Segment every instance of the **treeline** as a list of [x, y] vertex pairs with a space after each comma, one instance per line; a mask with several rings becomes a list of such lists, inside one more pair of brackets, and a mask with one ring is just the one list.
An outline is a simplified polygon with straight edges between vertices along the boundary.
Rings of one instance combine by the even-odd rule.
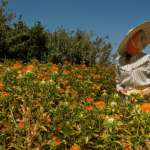
[[[2, 15], [2, 13], [6, 11], [3, 7], [10, 1], [3, 2], [2, 0], [2, 4], [0, 8], [0, 52], [1, 62], [4, 58], [13, 60], [14, 57], [16, 61], [21, 61], [24, 63], [30, 62], [31, 59], [34, 58], [40, 62], [45, 61], [45, 63], [51, 62], [55, 64], [61, 63], [63, 65], [67, 61], [72, 64], [76, 64], [80, 65], [84, 60], [87, 67], [92, 66], [97, 63], [100, 66], [107, 66], [115, 64], [115, 58], [118, 56], [117, 53], [111, 55], [112, 46], [111, 43], [105, 44], [104, 40], [110, 37], [106, 36], [104, 39], [97, 37], [95, 41], [90, 39], [96, 34], [92, 34], [92, 30], [89, 35], [85, 33], [87, 32], [78, 30], [74, 36], [71, 34], [75, 31], [68, 32], [64, 29], [60, 29], [52, 33], [48, 30], [44, 31], [44, 27], [42, 27], [41, 22], [37, 21], [39, 25], [36, 25], [30, 29], [26, 24], [26, 22], [21, 21], [22, 16], [21, 14], [18, 23], [13, 23], [13, 29], [9, 24], [5, 23], [11, 21], [14, 15], [16, 19], [16, 14]], [[100, 60], [96, 63], [96, 58], [100, 58]]]

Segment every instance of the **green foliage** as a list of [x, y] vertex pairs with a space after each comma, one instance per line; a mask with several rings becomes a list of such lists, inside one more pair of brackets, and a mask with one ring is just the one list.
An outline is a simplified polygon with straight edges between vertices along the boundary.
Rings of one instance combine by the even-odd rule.
[[[96, 37], [96, 41], [90, 41], [94, 34], [93, 34], [91, 30], [90, 35], [87, 34], [86, 36], [85, 31], [80, 31], [79, 28], [77, 32], [74, 37], [73, 35], [72, 37], [72, 33], [75, 31], [71, 31], [71, 33], [65, 31], [65, 29], [59, 29], [58, 31], [54, 30], [56, 31], [52, 34], [50, 31], [45, 32], [47, 33], [49, 37], [48, 38], [49, 42], [47, 46], [48, 50], [48, 53], [45, 53], [44, 57], [46, 60], [44, 61], [48, 62], [50, 61], [53, 63], [57, 64], [59, 63], [64, 64], [65, 61], [69, 61], [72, 65], [74, 63], [79, 65], [82, 64], [82, 60], [83, 62], [84, 60], [87, 67], [91, 66], [97, 63], [95, 63], [97, 58], [99, 58], [101, 59], [98, 64], [101, 66], [105, 65], [106, 66], [113, 64], [115, 64], [110, 61], [110, 54], [112, 47], [110, 43], [106, 44], [105, 43], [103, 40], [108, 38], [108, 36], [104, 37], [104, 39]], [[115, 59], [117, 55], [117, 54], [111, 56]], [[46, 56], [49, 56], [47, 60], [46, 57]]]
[[[10, 17], [6, 18], [1, 12], [0, 17], [3, 23], [0, 26], [0, 34], [1, 40], [0, 45], [1, 45], [0, 49], [0, 53], [3, 59], [5, 55], [5, 58], [13, 60], [14, 57], [17, 61], [21, 61], [26, 64], [31, 58], [35, 58], [39, 61], [45, 61], [45, 63], [51, 62], [55, 64], [59, 63], [64, 64], [68, 60], [72, 65], [75, 64], [81, 65], [84, 60], [87, 67], [92, 66], [96, 63], [96, 59], [98, 58], [100, 59], [97, 64], [100, 66], [106, 66], [115, 65], [114, 61], [118, 54], [111, 55], [112, 46], [111, 43], [106, 44], [104, 40], [110, 38], [107, 36], [103, 38], [104, 39], [97, 37], [95, 41], [90, 39], [95, 35], [91, 31], [89, 36], [85, 31], [81, 31], [78, 29], [74, 36], [72, 34], [74, 31], [69, 32], [64, 29], [63, 30], [58, 28], [59, 30], [52, 33], [48, 30], [46, 32], [38, 20], [38, 25], [33, 27], [29, 29], [25, 22], [20, 21], [22, 16], [21, 14], [18, 23], [13, 23], [15, 28], [12, 28], [5, 24], [6, 20], [10, 20]], [[0, 8], [2, 13], [5, 9], [1, 7], [8, 2], [7, 0]], [[110, 59], [113, 58], [113, 61]], [[11, 16], [14, 14], [10, 14]]]

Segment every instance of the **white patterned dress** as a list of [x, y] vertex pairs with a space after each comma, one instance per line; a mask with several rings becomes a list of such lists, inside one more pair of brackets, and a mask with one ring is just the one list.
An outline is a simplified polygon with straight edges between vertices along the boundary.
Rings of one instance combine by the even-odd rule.
[[[139, 55], [135, 56], [131, 56], [129, 64], [125, 59], [126, 59], [125, 56], [121, 56], [116, 58], [115, 72], [116, 88], [116, 89], [118, 93], [120, 89], [129, 89], [137, 87], [146, 86], [146, 87], [150, 87], [150, 54], [146, 54], [142, 52]], [[126, 96], [124, 97], [122, 96], [120, 96], [120, 100], [121, 104], [124, 100], [129, 100], [131, 99]], [[147, 102], [147, 100], [146, 100], [142, 102], [144, 103], [143, 104]]]

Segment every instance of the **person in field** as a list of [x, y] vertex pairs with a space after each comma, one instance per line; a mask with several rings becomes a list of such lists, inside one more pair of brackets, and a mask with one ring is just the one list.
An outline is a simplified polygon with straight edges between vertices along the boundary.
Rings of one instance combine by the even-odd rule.
[[[129, 101], [131, 100], [129, 97], [125, 96], [125, 92], [129, 89], [139, 87], [150, 87], [150, 54], [146, 54], [141, 51], [145, 49], [145, 48], [150, 42], [150, 21], [147, 21], [128, 31], [127, 35], [125, 37], [120, 44], [118, 48], [118, 54], [121, 56], [116, 58], [115, 71], [116, 89], [120, 96], [120, 102], [122, 103], [127, 100]], [[143, 96], [147, 96], [150, 94], [150, 90], [146, 90], [143, 94]], [[142, 104], [147, 103], [147, 100], [143, 100]], [[146, 144], [143, 146], [139, 148], [147, 148]], [[125, 107], [121, 110], [125, 112]]]
[[[128, 31], [127, 35], [125, 37], [121, 42], [118, 48], [118, 54], [121, 56], [116, 58], [115, 71], [116, 89], [120, 96], [120, 101], [122, 104], [124, 100], [126, 100], [130, 101], [131, 99], [124, 95], [128, 88], [129, 89], [139, 87], [150, 87], [150, 54], [146, 54], [141, 51], [145, 49], [145, 48], [150, 42], [150, 21], [147, 21]], [[150, 94], [150, 90], [146, 90], [143, 94], [143, 96], [146, 96]], [[142, 104], [147, 103], [147, 100], [144, 100]]]

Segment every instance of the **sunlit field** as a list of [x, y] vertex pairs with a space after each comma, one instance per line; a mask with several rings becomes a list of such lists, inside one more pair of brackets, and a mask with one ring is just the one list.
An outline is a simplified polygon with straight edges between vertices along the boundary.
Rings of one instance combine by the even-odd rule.
[[[44, 64], [44, 62], [40, 64], [37, 60], [33, 59], [32, 58], [31, 63], [23, 64], [20, 62], [7, 60], [3, 63], [0, 64], [0, 150], [23, 150], [21, 149], [30, 150], [91, 150], [95, 149], [102, 150], [138, 150], [143, 145], [150, 146], [149, 137], [150, 139], [150, 104], [148, 103], [142, 105], [141, 100], [142, 99], [141, 95], [136, 94], [132, 96], [135, 100], [135, 101], [120, 103], [120, 96], [116, 93], [115, 72], [115, 66], [103, 67], [98, 66], [97, 64], [87, 68], [83, 61], [82, 65], [72, 65], [66, 61], [64, 65], [59, 64], [57, 65], [50, 63]], [[122, 111], [123, 106], [126, 110]]]

